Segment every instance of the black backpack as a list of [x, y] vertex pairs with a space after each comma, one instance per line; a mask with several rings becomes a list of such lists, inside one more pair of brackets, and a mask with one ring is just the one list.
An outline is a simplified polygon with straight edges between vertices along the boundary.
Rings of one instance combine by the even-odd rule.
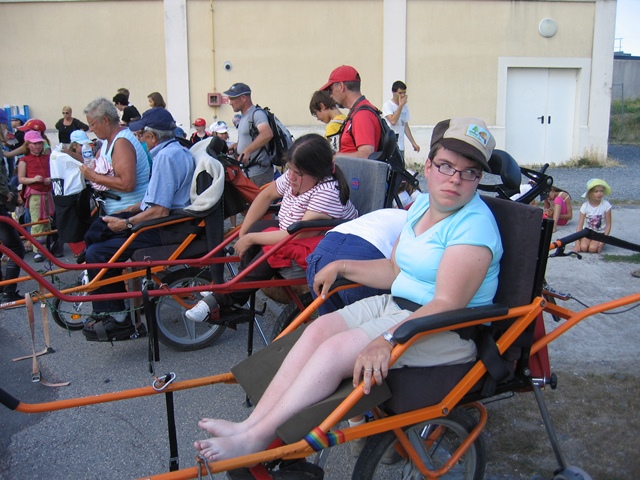
[[[385, 158], [375, 158], [378, 160], [384, 161], [388, 163], [397, 170], [405, 170], [405, 163], [401, 153], [397, 144], [397, 137], [394, 131], [390, 128], [385, 119], [380, 115], [383, 113], [376, 108], [369, 105], [362, 105], [351, 111], [344, 123], [345, 126], [349, 119], [361, 110], [367, 110], [375, 113], [381, 126], [380, 144], [378, 145], [377, 152], [385, 152]], [[355, 144], [355, 138], [351, 129], [349, 129], [349, 133], [354, 141]], [[392, 144], [391, 148], [387, 147]]]
[[[261, 149], [265, 149], [271, 160], [271, 164], [279, 167], [284, 165], [285, 154], [291, 146], [293, 142], [293, 137], [289, 131], [279, 119], [272, 113], [268, 107], [263, 108], [257, 105], [252, 115], [255, 115], [255, 111], [262, 110], [267, 117], [269, 126], [273, 133], [273, 138]], [[258, 130], [252, 117], [250, 127], [250, 134], [253, 140], [258, 136]]]

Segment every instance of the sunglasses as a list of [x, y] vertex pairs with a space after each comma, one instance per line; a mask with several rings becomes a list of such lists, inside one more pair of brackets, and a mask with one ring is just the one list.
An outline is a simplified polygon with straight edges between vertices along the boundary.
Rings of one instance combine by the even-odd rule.
[[71, 114], [71, 112], [65, 112], [63, 110], [62, 114], [64, 115], [69, 114]]

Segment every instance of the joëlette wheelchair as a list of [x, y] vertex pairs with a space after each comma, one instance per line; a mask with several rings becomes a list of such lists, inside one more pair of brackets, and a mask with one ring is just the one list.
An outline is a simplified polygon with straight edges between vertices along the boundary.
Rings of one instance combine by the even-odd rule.
[[[568, 243], [588, 233], [580, 232], [550, 244], [552, 221], [542, 219], [542, 211], [532, 206], [486, 197], [499, 225], [504, 247], [499, 288], [494, 305], [451, 312], [417, 319], [404, 325], [394, 333], [400, 344], [392, 351], [392, 363], [419, 337], [440, 331], [476, 327], [480, 358], [474, 363], [447, 367], [405, 368], [391, 371], [384, 385], [364, 398], [361, 387], [353, 389], [348, 381], [330, 398], [304, 411], [279, 428], [280, 446], [250, 455], [209, 464], [199, 461], [197, 466], [179, 470], [174, 446], [169, 472], [148, 478], [190, 478], [209, 473], [228, 471], [231, 478], [296, 478], [321, 478], [322, 472], [310, 464], [295, 462], [321, 449], [367, 436], [368, 442], [356, 465], [353, 478], [381, 478], [383, 468], [397, 469], [400, 478], [483, 478], [485, 450], [482, 434], [487, 418], [486, 410], [480, 401], [504, 392], [532, 390], [538, 400], [559, 465], [560, 478], [589, 478], [564, 461], [547, 415], [540, 389], [554, 382], [546, 358], [547, 344], [588, 316], [640, 301], [640, 294], [634, 294], [580, 311], [574, 311], [547, 303], [543, 296], [542, 286], [549, 248], [561, 249]], [[1, 401], [8, 407], [27, 413], [45, 412], [163, 393], [168, 397], [177, 391], [218, 383], [240, 383], [256, 402], [299, 332], [297, 327], [308, 320], [321, 300], [317, 299], [282, 333], [281, 338], [225, 374], [168, 384], [163, 389], [149, 387], [103, 395], [38, 404], [21, 403], [2, 390]], [[373, 412], [374, 420], [363, 425], [335, 430], [341, 420], [368, 410]], [[547, 311], [566, 321], [548, 335], [542, 329], [541, 313]], [[404, 461], [389, 467], [380, 465], [380, 458], [390, 448], [394, 448]], [[175, 423], [169, 418], [170, 437], [175, 438]]]
[[[106, 264], [64, 264], [47, 252], [43, 252], [51, 264], [57, 267], [41, 274], [19, 259], [15, 260], [28, 275], [9, 281], [14, 283], [34, 279], [40, 284], [39, 298], [44, 301], [51, 299], [52, 318], [60, 325], [70, 330], [81, 330], [91, 310], [91, 301], [112, 298], [135, 300], [139, 304], [133, 309], [138, 313], [142, 298], [149, 297], [144, 306], [148, 323], [152, 312], [156, 320], [147, 329], [164, 344], [178, 350], [193, 350], [209, 346], [219, 338], [227, 326], [188, 321], [183, 313], [197, 302], [201, 291], [231, 292], [247, 288], [260, 288], [280, 291], [279, 301], [290, 303], [273, 327], [271, 334], [265, 334], [256, 318], [261, 312], [256, 309], [254, 296], [250, 299], [247, 317], [249, 322], [248, 354], [252, 350], [254, 325], [265, 343], [272, 339], [312, 300], [306, 289], [305, 275], [250, 283], [242, 281], [252, 271], [251, 266], [238, 276], [233, 266], [240, 259], [233, 255], [231, 244], [237, 237], [237, 230], [223, 237], [224, 203], [222, 183], [224, 169], [219, 162], [212, 161], [202, 141], [191, 149], [199, 165], [191, 187], [192, 205], [185, 210], [172, 212], [170, 216], [136, 226], [133, 233]], [[396, 183], [399, 175], [418, 181], [402, 169], [393, 168], [380, 157], [377, 162], [340, 156], [337, 160], [351, 184], [352, 200], [361, 214], [390, 205], [394, 191], [387, 186]], [[137, 250], [127, 263], [118, 260], [138, 233], [151, 228], [158, 228], [181, 235], [185, 239], [178, 243]], [[325, 231], [337, 224], [329, 221], [323, 223], [301, 224], [290, 229], [291, 236], [281, 242], [261, 259], [265, 261], [299, 234], [310, 230]], [[127, 292], [111, 297], [107, 294], [92, 294], [96, 288], [112, 283], [142, 279], [143, 288], [134, 286]], [[78, 272], [68, 288], [58, 286], [48, 279], [62, 279], [64, 272]], [[87, 268], [101, 269], [100, 273], [91, 281], [81, 274]], [[109, 269], [127, 269], [124, 274], [109, 278], [102, 278]], [[13, 224], [28, 239], [29, 235], [20, 225]], [[25, 300], [21, 300], [5, 306], [22, 306]], [[11, 221], [0, 217], [0, 221]]]

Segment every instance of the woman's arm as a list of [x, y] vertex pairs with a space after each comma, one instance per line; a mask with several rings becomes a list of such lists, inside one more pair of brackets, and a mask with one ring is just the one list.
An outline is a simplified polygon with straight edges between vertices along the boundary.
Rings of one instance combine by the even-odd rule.
[[254, 223], [261, 219], [267, 212], [271, 204], [280, 197], [276, 188], [275, 182], [272, 182], [263, 188], [251, 204], [240, 228], [239, 235], [242, 237]]
[[74, 118], [73, 120], [75, 129], [78, 130], [78, 129], [81, 130], [85, 131], [85, 132], [89, 130], [89, 126], [77, 118]]
[[79, 166], [81, 172], [88, 180], [105, 186], [113, 190], [121, 192], [130, 192], [134, 190], [136, 186], [136, 167], [137, 159], [135, 150], [131, 142], [123, 138], [119, 138], [115, 142], [111, 157], [114, 171], [114, 176], [110, 176], [97, 174], [94, 170], [84, 165]]
[[[466, 307], [479, 289], [487, 274], [492, 258], [492, 253], [488, 248], [480, 246], [462, 245], [457, 245], [446, 248], [437, 271], [435, 292], [432, 300], [414, 312], [401, 322], [389, 330], [392, 334], [401, 325], [411, 319]], [[392, 347], [384, 338], [378, 337], [371, 342], [359, 355], [354, 366], [353, 377], [354, 386], [358, 385], [362, 376], [363, 368], [372, 368], [374, 373], [373, 377], [365, 376], [365, 394], [369, 392], [372, 378], [377, 384], [381, 384], [382, 380], [388, 374], [388, 364]]]
[[386, 290], [390, 289], [391, 285], [397, 276], [399, 272], [397, 265], [390, 259], [378, 259], [374, 260], [338, 260], [328, 264], [315, 274], [313, 287], [314, 291], [320, 297], [325, 298], [331, 287], [338, 277], [341, 277], [366, 286], [379, 289]]
[[[234, 247], [236, 253], [242, 257], [247, 250], [253, 245], [274, 245], [289, 235], [286, 230], [275, 230], [267, 232], [259, 232], [243, 233], [242, 229], [245, 225], [249, 221], [246, 217], [241, 227], [240, 236]], [[328, 215], [313, 211], [307, 210], [300, 221], [306, 221], [332, 218]], [[319, 235], [317, 231], [299, 233], [295, 238], [304, 238]], [[267, 210], [272, 201], [280, 197], [276, 189], [275, 198], [268, 201]], [[256, 214], [263, 209], [264, 205], [256, 207]], [[266, 210], [254, 221], [259, 220], [263, 216]], [[275, 190], [275, 183], [271, 183], [266, 189], [273, 186]], [[264, 191], [264, 189], [256, 199], [257, 200]], [[250, 208], [251, 209], [255, 203], [255, 199]]]

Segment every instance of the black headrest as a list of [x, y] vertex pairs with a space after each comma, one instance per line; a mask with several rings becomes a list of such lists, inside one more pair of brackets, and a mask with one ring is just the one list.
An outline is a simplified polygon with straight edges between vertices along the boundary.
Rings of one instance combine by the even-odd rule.
[[507, 189], [519, 191], [522, 177], [520, 167], [512, 156], [506, 152], [495, 148], [494, 151], [488, 162], [492, 173], [500, 176], [503, 184]]
[[228, 154], [228, 147], [226, 142], [221, 137], [215, 136], [211, 138], [208, 147], [207, 145], [206, 151], [211, 157], [216, 158], [221, 154]]

